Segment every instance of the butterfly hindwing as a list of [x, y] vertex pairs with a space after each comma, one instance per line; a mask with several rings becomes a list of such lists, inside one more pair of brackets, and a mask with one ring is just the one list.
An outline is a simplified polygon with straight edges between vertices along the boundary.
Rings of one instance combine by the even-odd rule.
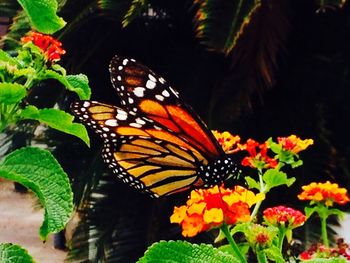
[[[125, 111], [118, 107], [93, 101], [75, 102], [72, 106], [73, 112], [82, 122], [91, 127], [99, 134], [104, 141], [103, 158], [107, 164], [120, 179], [139, 190], [147, 192], [153, 196], [158, 196], [167, 195], [180, 190], [184, 190], [197, 182], [201, 183], [198, 173], [198, 167], [207, 163], [207, 160], [197, 151], [186, 142], [176, 137], [167, 131], [154, 128], [153, 122], [149, 122], [146, 118], [137, 117]], [[133, 124], [143, 124], [139, 125], [129, 126]]]

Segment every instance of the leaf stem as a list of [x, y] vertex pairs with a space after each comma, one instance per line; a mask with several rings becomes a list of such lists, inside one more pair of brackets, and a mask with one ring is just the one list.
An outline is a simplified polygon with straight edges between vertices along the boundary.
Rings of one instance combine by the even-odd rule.
[[245, 258], [240, 251], [229, 230], [226, 224], [223, 224], [221, 227], [221, 229], [225, 236], [231, 246], [236, 257], [243, 263], [247, 263], [247, 262]]

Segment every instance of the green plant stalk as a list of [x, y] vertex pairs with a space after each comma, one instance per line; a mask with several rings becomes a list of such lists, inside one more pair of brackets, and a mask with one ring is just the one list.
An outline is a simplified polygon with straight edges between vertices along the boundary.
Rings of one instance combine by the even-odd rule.
[[265, 254], [263, 250], [258, 250], [256, 254], [258, 262], [261, 263], [266, 263], [268, 262]]
[[[263, 181], [262, 172], [262, 170], [260, 169], [258, 169], [259, 180], [260, 186], [259, 192], [261, 193], [265, 193], [265, 185]], [[256, 216], [262, 203], [262, 201], [258, 201], [255, 205], [252, 213], [250, 219], [253, 220]]]
[[223, 224], [221, 227], [221, 229], [229, 243], [232, 248], [235, 255], [242, 263], [247, 263], [246, 259], [245, 258], [240, 251], [236, 243], [232, 237], [230, 232], [226, 224]]
[[326, 215], [322, 213], [322, 214], [319, 215], [321, 220], [321, 230], [322, 238], [324, 246], [328, 248], [329, 247], [329, 243], [327, 231], [327, 222], [326, 224], [327, 219], [327, 215]]
[[286, 233], [286, 229], [283, 227], [279, 227], [278, 242], [278, 247], [280, 252], [282, 253], [283, 244]]

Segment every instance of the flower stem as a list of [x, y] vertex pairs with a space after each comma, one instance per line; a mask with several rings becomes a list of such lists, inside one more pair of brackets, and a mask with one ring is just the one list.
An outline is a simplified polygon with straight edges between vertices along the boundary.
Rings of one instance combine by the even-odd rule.
[[282, 252], [283, 244], [284, 239], [286, 234], [286, 230], [283, 228], [279, 227], [279, 231], [278, 238], [279, 238], [278, 243], [278, 247], [280, 252]]
[[322, 238], [324, 246], [328, 248], [329, 246], [329, 242], [327, 232], [327, 223], [326, 225], [327, 216], [321, 215], [320, 214], [321, 224], [321, 230]]
[[247, 263], [246, 259], [245, 258], [240, 251], [236, 243], [231, 235], [231, 234], [226, 224], [223, 224], [221, 227], [221, 229], [225, 236], [231, 246], [236, 257], [243, 263]]
[[[262, 193], [266, 192], [265, 191], [265, 185], [263, 181], [262, 174], [262, 170], [260, 169], [258, 169], [259, 180], [260, 186], [259, 192]], [[250, 219], [253, 220], [256, 216], [262, 203], [262, 201], [258, 201], [255, 205], [252, 213]]]
[[257, 251], [256, 256], [257, 254], [257, 259], [259, 263], [266, 263], [268, 262], [265, 254], [264, 251], [260, 250], [262, 251]]

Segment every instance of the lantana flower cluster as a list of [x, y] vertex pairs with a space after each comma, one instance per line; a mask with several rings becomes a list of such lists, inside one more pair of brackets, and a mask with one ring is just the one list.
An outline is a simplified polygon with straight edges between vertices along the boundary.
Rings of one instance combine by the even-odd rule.
[[303, 140], [298, 137], [295, 135], [291, 135], [287, 137], [279, 137], [277, 138], [278, 144], [280, 144], [285, 151], [289, 151], [293, 153], [293, 154], [297, 154], [302, 151], [309, 147], [309, 146], [313, 144], [313, 140], [311, 139], [307, 139]]
[[218, 227], [219, 227], [223, 224], [233, 225], [239, 222], [246, 222], [250, 220], [250, 212], [249, 207], [261, 200], [264, 199], [264, 195], [259, 194], [257, 195], [241, 186], [236, 186], [233, 190], [225, 188], [221, 186], [216, 186], [206, 189], [200, 189], [191, 191], [190, 197], [185, 205], [179, 207], [175, 207], [173, 214], [170, 219], [171, 222], [180, 224], [182, 228], [182, 234], [186, 237], [192, 237], [203, 231]]
[[310, 184], [302, 187], [303, 191], [297, 197], [301, 200], [306, 200], [316, 202], [321, 202], [328, 206], [333, 206], [333, 202], [341, 205], [345, 204], [350, 201], [350, 199], [345, 188], [340, 188], [338, 184], [327, 181], [327, 182], [323, 183], [319, 183], [313, 182]]
[[263, 215], [264, 219], [269, 225], [273, 225], [278, 227], [280, 226], [292, 229], [300, 226], [304, 224], [306, 220], [306, 216], [301, 212], [292, 208], [284, 206], [278, 206], [274, 207], [268, 208], [263, 211]]
[[51, 36], [50, 35], [46, 35], [36, 32], [32, 31], [26, 36], [21, 38], [21, 41], [24, 43], [32, 42], [33, 44], [41, 49], [47, 60], [53, 63], [58, 61], [61, 59], [61, 55], [65, 54], [66, 51], [62, 48], [62, 43]]

